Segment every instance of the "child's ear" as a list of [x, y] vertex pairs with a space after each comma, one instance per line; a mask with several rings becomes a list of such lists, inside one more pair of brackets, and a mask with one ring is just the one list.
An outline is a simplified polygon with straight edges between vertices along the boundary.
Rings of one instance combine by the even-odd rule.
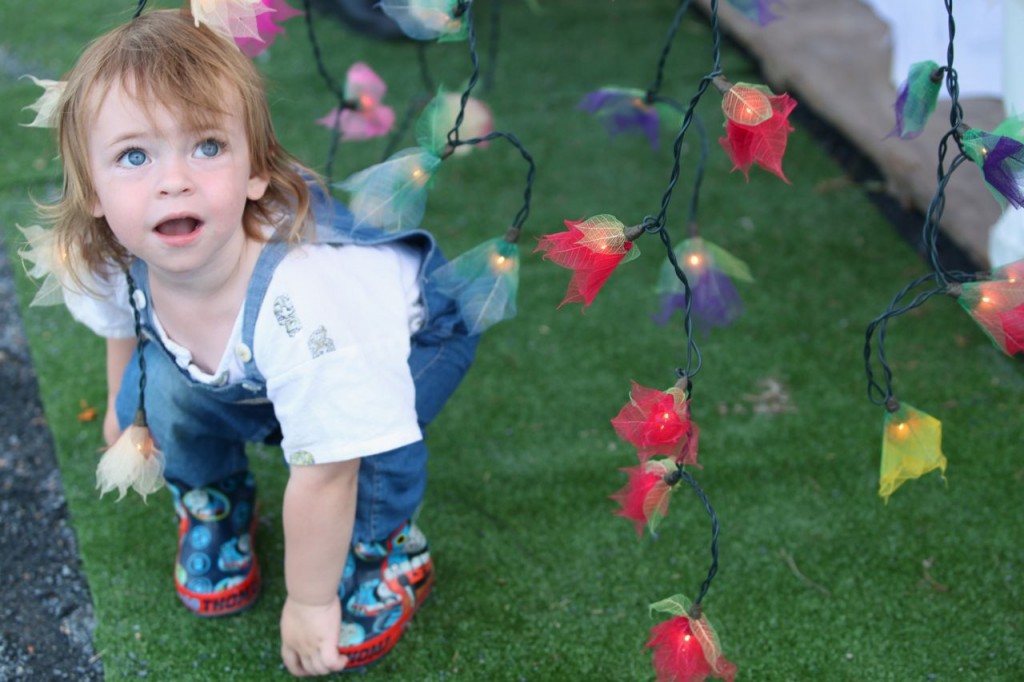
[[252, 201], [257, 201], [262, 198], [266, 191], [269, 184], [269, 177], [257, 175], [252, 175], [249, 179], [248, 183], [247, 194], [248, 199]]

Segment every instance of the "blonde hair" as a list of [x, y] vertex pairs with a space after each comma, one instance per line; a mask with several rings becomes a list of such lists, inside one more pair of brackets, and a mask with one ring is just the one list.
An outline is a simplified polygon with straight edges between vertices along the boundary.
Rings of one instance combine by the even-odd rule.
[[310, 185], [319, 179], [280, 146], [273, 128], [261, 74], [241, 51], [228, 40], [202, 25], [198, 26], [186, 11], [168, 10], [146, 13], [98, 38], [89, 45], [66, 78], [67, 84], [56, 110], [58, 144], [64, 167], [63, 195], [57, 202], [39, 207], [54, 229], [55, 247], [65, 270], [77, 284], [89, 279], [81, 269], [105, 274], [112, 262], [125, 267], [131, 256], [117, 241], [104, 218], [96, 218], [90, 213], [96, 199], [88, 163], [88, 130], [107, 90], [116, 82], [142, 100], [145, 106], [161, 105], [184, 117], [186, 125], [200, 131], [226, 114], [224, 87], [236, 87], [241, 103], [241, 117], [247, 132], [252, 174], [269, 179], [268, 187], [261, 200], [247, 200], [243, 215], [243, 228], [249, 238], [264, 241], [261, 225], [273, 225], [278, 238], [293, 242], [312, 230]]

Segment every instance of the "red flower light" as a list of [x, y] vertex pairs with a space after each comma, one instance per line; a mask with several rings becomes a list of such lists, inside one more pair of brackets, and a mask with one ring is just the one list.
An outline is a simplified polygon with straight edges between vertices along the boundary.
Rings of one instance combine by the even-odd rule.
[[987, 278], [965, 283], [955, 291], [959, 302], [990, 338], [997, 347], [1010, 356], [1024, 352], [1024, 260], [1019, 260], [999, 267]]
[[749, 168], [755, 164], [772, 173], [789, 183], [782, 170], [782, 162], [788, 139], [788, 135], [793, 129], [788, 120], [790, 114], [796, 106], [796, 102], [787, 94], [777, 96], [773, 95], [768, 97], [772, 110], [772, 116], [763, 122], [755, 125], [744, 125], [731, 119], [726, 120], [726, 136], [718, 140], [734, 164], [733, 170], [741, 169], [749, 181]]
[[1011, 356], [1024, 351], [1024, 303], [1009, 310], [997, 313], [998, 318], [1003, 332], [1003, 340], [1005, 352]]
[[734, 680], [737, 671], [736, 666], [723, 657], [713, 632], [703, 616], [695, 620], [682, 614], [653, 626], [646, 647], [653, 650], [653, 664], [659, 682], [702, 682], [710, 676], [730, 682]]
[[566, 295], [558, 307], [570, 302], [582, 302], [585, 306], [590, 305], [604, 284], [618, 265], [639, 255], [639, 249], [635, 249], [632, 241], [626, 238], [624, 225], [611, 215], [599, 215], [582, 221], [563, 221], [569, 231], [542, 236], [534, 252], [545, 252], [544, 259], [574, 271]]
[[621, 469], [629, 475], [627, 485], [610, 497], [619, 503], [621, 507], [614, 513], [634, 522], [638, 536], [642, 536], [645, 525], [653, 531], [667, 514], [672, 486], [665, 482], [665, 477], [673, 468], [664, 460]]
[[663, 454], [680, 464], [691, 464], [697, 466], [697, 452], [698, 430], [690, 419], [689, 402], [684, 391], [678, 388], [661, 391], [642, 386], [634, 381], [630, 392], [630, 400], [611, 421], [614, 428], [619, 437], [635, 446], [642, 463], [655, 454]]

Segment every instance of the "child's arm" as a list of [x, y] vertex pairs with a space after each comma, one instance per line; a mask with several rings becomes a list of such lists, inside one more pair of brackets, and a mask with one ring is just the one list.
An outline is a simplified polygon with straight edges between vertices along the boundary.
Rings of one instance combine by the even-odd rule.
[[337, 592], [350, 545], [355, 512], [359, 465], [359, 458], [340, 462], [303, 466], [293, 465], [284, 495], [283, 516], [285, 539], [285, 578], [288, 595], [281, 616], [282, 657], [288, 670], [296, 676], [319, 675], [343, 669], [347, 661], [337, 651], [341, 619], [341, 608]]
[[106, 343], [107, 383], [108, 395], [106, 412], [103, 425], [103, 434], [108, 447], [116, 441], [122, 430], [119, 425], [115, 407], [123, 376], [137, 343], [134, 337], [127, 338], [107, 338]]

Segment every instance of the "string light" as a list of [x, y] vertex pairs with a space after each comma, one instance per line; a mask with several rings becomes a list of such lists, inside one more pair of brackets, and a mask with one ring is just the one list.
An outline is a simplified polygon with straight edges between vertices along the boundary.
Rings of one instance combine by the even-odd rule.
[[769, 120], [773, 115], [773, 109], [767, 88], [742, 83], [733, 85], [720, 76], [715, 78], [715, 84], [723, 95], [722, 111], [731, 122], [746, 126], [755, 126]]
[[[679, 482], [685, 480], [701, 500], [712, 522], [711, 565], [695, 603], [682, 607], [685, 597], [678, 595], [651, 605], [651, 609], [676, 616], [653, 627], [647, 646], [653, 650], [652, 662], [659, 680], [694, 682], [712, 676], [732, 682], [737, 669], [723, 657], [713, 630], [701, 614], [701, 604], [718, 569], [718, 519], [705, 494], [683, 466], [696, 465], [698, 429], [689, 419], [690, 380], [700, 370], [700, 354], [694, 339], [691, 314], [692, 288], [684, 267], [703, 268], [706, 260], [697, 253], [680, 254], [674, 249], [666, 228], [666, 214], [680, 172], [682, 141], [691, 124], [696, 121], [701, 137], [701, 157], [691, 205], [691, 224], [695, 224], [696, 198], [707, 153], [706, 136], [694, 110], [720, 68], [717, 0], [712, 0], [710, 10], [714, 49], [714, 65], [683, 113], [683, 120], [675, 140], [672, 172], [658, 215], [645, 217], [634, 234], [617, 233], [616, 245], [624, 242], [626, 247], [643, 234], [657, 234], [665, 248], [670, 274], [682, 287], [686, 341], [686, 364], [677, 370], [678, 384], [667, 391], [656, 391], [633, 383], [629, 402], [611, 422], [619, 436], [636, 446], [641, 465], [627, 469], [630, 482], [612, 497], [621, 504], [617, 514], [635, 522], [638, 533], [646, 526], [652, 532], [667, 512], [669, 498]], [[627, 101], [629, 109], [613, 111], [622, 115], [605, 118], [616, 125], [608, 127], [614, 135], [623, 119], [650, 132], [651, 122], [635, 115], [650, 108], [652, 103], [669, 101], [657, 94], [669, 47], [690, 1], [683, 0], [677, 11], [659, 61], [657, 77], [642, 99], [625, 89], [603, 89], [587, 96], [584, 102], [591, 112], [610, 102]], [[781, 155], [789, 128], [786, 118], [793, 107], [780, 98], [780, 108], [760, 90], [747, 93], [739, 88], [730, 99], [730, 106], [747, 97], [746, 107], [733, 106], [741, 120], [749, 123], [775, 121], [772, 133], [783, 142], [768, 145], [775, 161], [751, 154], [751, 159], [781, 175]], [[569, 233], [545, 236], [537, 250], [567, 255], [558, 257], [577, 272], [581, 263], [593, 262], [593, 257], [578, 249], [582, 241], [572, 232], [579, 225], [566, 220]], [[563, 304], [584, 289], [575, 276]], [[698, 628], [700, 646], [693, 647], [689, 627]], [[597, 251], [609, 250], [603, 239], [595, 243]], [[648, 460], [655, 454], [666, 454], [668, 459]], [[611, 216], [604, 216], [621, 228], [622, 223]], [[602, 284], [612, 268], [606, 268]], [[589, 290], [591, 299], [596, 287]]]

